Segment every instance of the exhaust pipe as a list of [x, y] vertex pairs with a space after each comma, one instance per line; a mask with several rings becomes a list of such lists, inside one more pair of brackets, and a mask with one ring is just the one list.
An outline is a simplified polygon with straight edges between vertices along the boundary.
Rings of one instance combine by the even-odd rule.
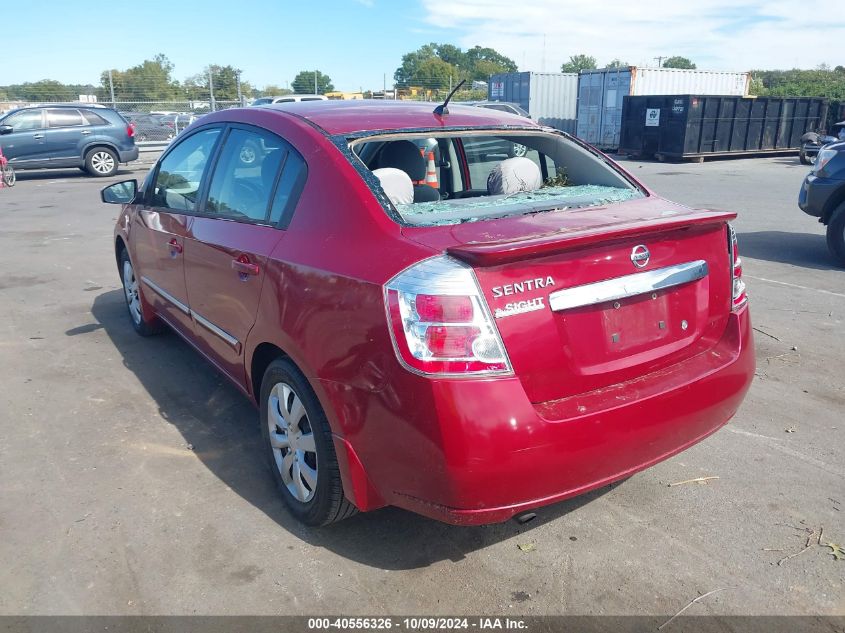
[[521, 525], [524, 525], [536, 518], [536, 513], [532, 512], [524, 512], [513, 517], [514, 521]]

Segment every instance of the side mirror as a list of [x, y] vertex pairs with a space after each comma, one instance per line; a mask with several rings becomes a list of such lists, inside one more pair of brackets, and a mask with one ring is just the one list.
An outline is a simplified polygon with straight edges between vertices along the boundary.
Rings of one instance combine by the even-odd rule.
[[8, 125], [0, 125], [0, 135], [4, 135], [11, 134], [14, 130], [12, 126]]
[[138, 184], [136, 179], [116, 183], [106, 187], [101, 190], [101, 196], [102, 202], [112, 204], [126, 204], [133, 201], [137, 192]]

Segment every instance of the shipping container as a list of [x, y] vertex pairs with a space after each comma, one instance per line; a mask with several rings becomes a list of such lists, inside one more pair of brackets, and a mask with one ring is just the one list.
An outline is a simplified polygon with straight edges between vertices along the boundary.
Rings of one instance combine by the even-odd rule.
[[821, 98], [752, 97], [701, 95], [672, 95], [668, 96], [625, 96], [623, 105], [621, 138], [619, 152], [642, 157], [677, 160], [708, 156], [784, 152], [800, 148], [802, 135], [809, 131], [815, 131], [824, 125], [828, 111], [828, 100]]
[[704, 94], [745, 96], [750, 84], [750, 73], [660, 68], [642, 68], [634, 66], [616, 69], [585, 70], [580, 72], [578, 88], [577, 137], [604, 150], [618, 148], [620, 138], [623, 98], [627, 96], [642, 95]]
[[517, 72], [492, 75], [488, 84], [488, 100], [514, 103], [528, 111], [532, 118], [542, 124], [573, 134], [576, 129], [578, 73], [551, 73]]

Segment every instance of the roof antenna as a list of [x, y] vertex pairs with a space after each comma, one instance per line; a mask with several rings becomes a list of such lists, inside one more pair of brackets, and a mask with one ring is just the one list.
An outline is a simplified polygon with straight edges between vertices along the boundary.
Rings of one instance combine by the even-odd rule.
[[433, 113], [438, 116], [441, 116], [449, 114], [448, 105], [449, 101], [455, 93], [462, 85], [466, 83], [466, 79], [463, 79], [451, 90], [443, 104], [439, 105], [434, 109]]

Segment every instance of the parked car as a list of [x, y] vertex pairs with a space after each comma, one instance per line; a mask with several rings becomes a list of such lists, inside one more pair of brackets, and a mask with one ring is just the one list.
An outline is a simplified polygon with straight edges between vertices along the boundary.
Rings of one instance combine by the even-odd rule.
[[127, 163], [138, 159], [138, 149], [135, 145], [133, 128], [114, 109], [73, 105], [51, 105], [43, 107], [26, 107], [11, 111], [0, 118], [0, 138], [6, 158], [15, 170], [30, 169], [78, 167], [94, 176], [111, 176], [116, 172], [120, 163]]
[[[308, 525], [324, 525], [363, 511], [394, 505], [440, 520], [463, 525], [529, 518], [532, 510], [627, 477], [698, 442], [724, 425], [735, 414], [753, 378], [755, 364], [749, 312], [731, 213], [687, 208], [660, 198], [614, 162], [573, 137], [491, 110], [451, 106], [449, 114], [435, 115], [428, 103], [368, 101], [320, 103], [216, 111], [175, 140], [140, 185], [132, 179], [103, 189], [103, 202], [124, 203], [116, 221], [114, 251], [132, 326], [143, 337], [170, 328], [183, 337], [259, 406], [264, 451], [284, 503], [295, 517]], [[527, 146], [526, 156], [472, 164], [465, 143], [496, 137]], [[426, 179], [428, 138], [443, 156], [437, 167], [437, 187]], [[239, 157], [247, 143], [261, 151], [248, 166]]]
[[150, 114], [134, 112], [122, 112], [122, 114], [134, 127], [136, 140], [139, 142], [154, 141], [168, 141], [176, 136], [176, 132], [175, 128], [164, 124], [155, 116]]
[[817, 217], [826, 227], [826, 237], [829, 250], [845, 266], [845, 140], [826, 145], [819, 150], [811, 172], [806, 176], [799, 193], [799, 207], [810, 216]]
[[325, 95], [311, 94], [292, 94], [288, 95], [256, 98], [249, 106], [257, 106], [274, 104], [279, 103], [306, 102], [309, 101], [326, 101], [329, 99]]
[[[526, 118], [531, 118], [529, 113], [517, 104], [508, 102], [488, 101], [470, 101], [466, 102], [461, 102], [461, 105], [471, 105], [475, 107], [491, 109]], [[495, 142], [488, 148], [481, 147], [477, 148], [478, 152], [486, 156], [506, 156], [513, 157], [524, 156], [527, 148], [520, 144]]]
[[466, 104], [484, 108], [492, 109], [513, 114], [527, 118], [531, 118], [530, 114], [524, 109], [516, 103], [495, 101], [475, 101], [471, 102], [465, 102]]
[[166, 113], [164, 114], [153, 114], [154, 117], [163, 125], [169, 128], [175, 136], [177, 135], [200, 117], [198, 115], [179, 113]]
[[845, 121], [840, 121], [832, 126], [829, 134], [814, 132], [808, 132], [801, 136], [802, 147], [799, 151], [799, 160], [801, 164], [810, 165], [814, 163], [820, 149], [826, 145], [841, 140], [845, 140]]

